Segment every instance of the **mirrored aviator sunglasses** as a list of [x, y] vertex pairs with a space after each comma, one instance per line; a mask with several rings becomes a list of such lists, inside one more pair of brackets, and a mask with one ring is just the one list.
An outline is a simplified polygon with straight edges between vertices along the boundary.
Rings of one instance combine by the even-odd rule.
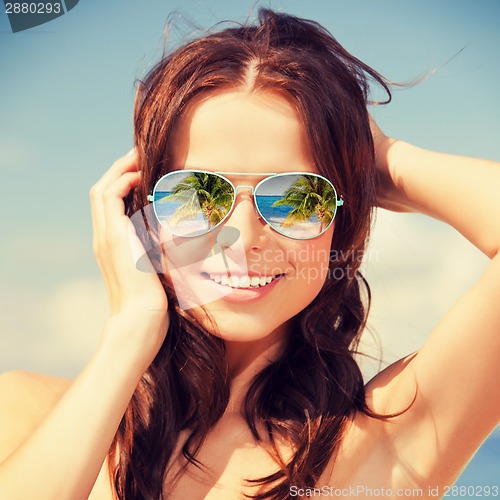
[[[157, 181], [152, 195], [148, 195], [148, 200], [153, 202], [154, 213], [162, 226], [174, 235], [184, 237], [195, 237], [208, 233], [224, 223], [233, 209], [237, 192], [241, 189], [250, 189], [253, 193], [255, 205], [262, 219], [280, 234], [295, 239], [309, 239], [318, 237], [328, 229], [334, 220], [338, 207], [344, 204], [330, 181], [321, 175], [303, 172], [273, 173], [249, 173], [227, 172], [222, 173], [197, 170], [178, 170], [166, 174]], [[225, 175], [240, 177], [265, 177], [256, 186], [242, 185], [235, 186]]]

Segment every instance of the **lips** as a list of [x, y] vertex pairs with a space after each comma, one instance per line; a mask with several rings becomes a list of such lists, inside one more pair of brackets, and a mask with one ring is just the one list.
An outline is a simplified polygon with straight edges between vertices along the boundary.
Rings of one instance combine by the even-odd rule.
[[286, 274], [280, 274], [272, 276], [254, 276], [229, 274], [201, 273], [205, 279], [205, 283], [219, 294], [219, 298], [224, 302], [236, 304], [249, 304], [263, 299], [275, 289], [280, 283]]

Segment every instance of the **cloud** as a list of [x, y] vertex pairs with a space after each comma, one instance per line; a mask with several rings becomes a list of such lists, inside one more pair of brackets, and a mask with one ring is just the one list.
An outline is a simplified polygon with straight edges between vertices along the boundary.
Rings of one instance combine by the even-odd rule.
[[50, 221], [42, 221], [50, 230], [43, 230], [41, 221], [35, 229], [28, 228], [25, 233], [20, 232], [13, 237], [6, 239], [0, 249], [0, 258], [3, 263], [8, 263], [8, 269], [2, 269], [3, 273], [10, 271], [14, 273], [34, 271], [49, 267], [62, 270], [67, 274], [69, 270], [79, 268], [85, 259], [85, 266], [89, 265], [88, 261], [92, 256], [88, 239], [81, 235], [68, 234], [68, 232], [57, 232], [50, 225]]
[[0, 290], [0, 300], [3, 306], [2, 317], [2, 339], [0, 365], [0, 370], [23, 369], [73, 377], [82, 369], [96, 348], [108, 313], [107, 299], [103, 283], [100, 279], [82, 279], [61, 283], [49, 292], [38, 291], [12, 287]]
[[104, 285], [101, 279], [81, 279], [81, 280], [65, 283], [56, 288], [45, 302], [42, 317], [49, 331], [53, 332], [52, 337], [56, 342], [70, 346], [77, 352], [90, 352], [95, 348], [108, 313], [107, 299]]

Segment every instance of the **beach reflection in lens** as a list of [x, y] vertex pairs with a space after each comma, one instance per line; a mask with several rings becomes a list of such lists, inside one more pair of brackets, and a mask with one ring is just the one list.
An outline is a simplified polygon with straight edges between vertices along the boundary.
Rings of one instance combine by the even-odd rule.
[[158, 181], [154, 194], [154, 208], [160, 223], [174, 234], [178, 236], [198, 236], [209, 231], [219, 224], [229, 213], [234, 199], [234, 191], [230, 183], [218, 175], [206, 172], [186, 171], [180, 171], [168, 174]]
[[274, 229], [287, 236], [294, 238], [310, 238], [322, 234], [330, 225], [335, 215], [337, 204], [337, 198], [335, 190], [332, 184], [321, 176], [306, 174], [286, 174], [272, 177], [261, 183], [256, 190], [256, 197], [258, 209], [263, 217]]

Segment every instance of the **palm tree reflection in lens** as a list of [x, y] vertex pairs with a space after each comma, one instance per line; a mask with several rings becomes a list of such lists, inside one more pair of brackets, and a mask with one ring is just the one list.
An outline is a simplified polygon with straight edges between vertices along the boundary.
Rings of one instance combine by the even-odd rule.
[[289, 228], [298, 225], [303, 222], [308, 221], [314, 216], [319, 220], [320, 226], [318, 234], [324, 231], [322, 230], [329, 225], [334, 217], [337, 205], [337, 198], [336, 193], [332, 185], [327, 181], [320, 177], [309, 175], [303, 175], [296, 180], [287, 190], [284, 194], [282, 199], [275, 201], [271, 207], [286, 206], [293, 208], [281, 223], [281, 228]]
[[229, 211], [232, 205], [234, 195], [234, 191], [231, 185], [221, 177], [208, 173], [196, 172], [184, 179], [175, 186], [170, 194], [157, 201], [161, 203], [175, 202], [180, 204], [169, 221], [169, 225], [174, 226], [185, 220], [192, 220], [197, 218], [201, 214], [208, 224], [208, 229], [214, 227], [222, 221]]

